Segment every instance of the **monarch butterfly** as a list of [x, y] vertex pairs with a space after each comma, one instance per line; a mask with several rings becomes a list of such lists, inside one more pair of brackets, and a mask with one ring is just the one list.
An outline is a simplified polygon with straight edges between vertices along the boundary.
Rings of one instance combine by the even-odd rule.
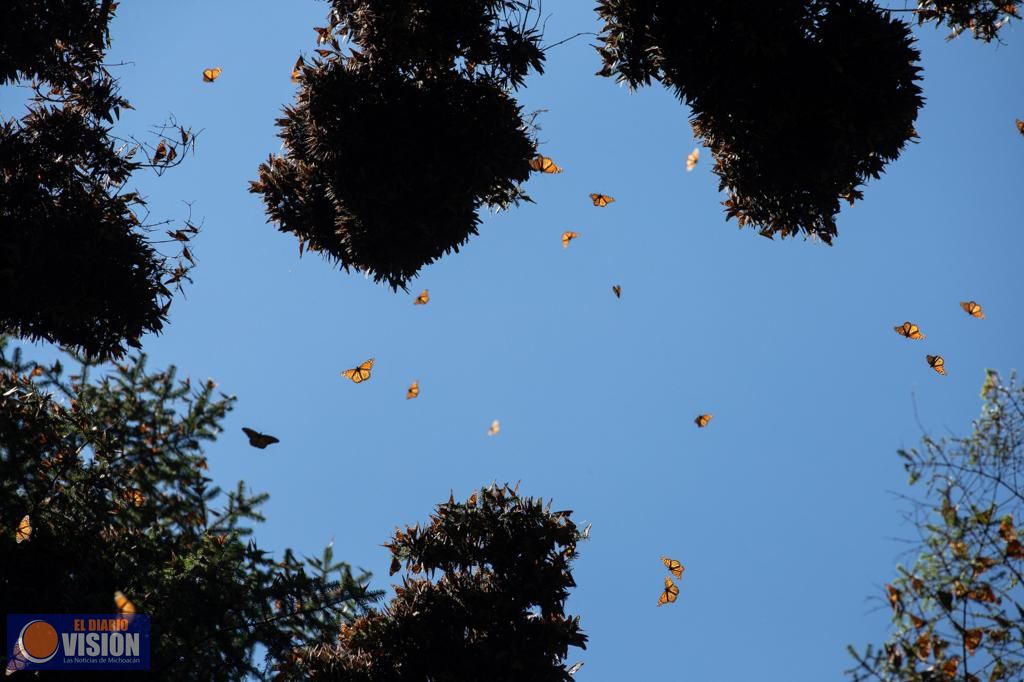
[[279, 439], [271, 435], [264, 434], [248, 427], [241, 428], [249, 440], [249, 444], [254, 447], [260, 449], [264, 449], [269, 445], [280, 442]]
[[945, 376], [947, 373], [944, 368], [944, 359], [940, 356], [926, 355], [927, 362], [935, 371], [941, 375]]
[[204, 83], [205, 82], [212, 83], [219, 77], [222, 72], [222, 68], [218, 67], [212, 68], [204, 69], [202, 73]]
[[20, 522], [16, 530], [16, 543], [19, 544], [30, 539], [33, 529], [30, 521], [30, 517], [27, 513]]
[[961, 308], [970, 315], [977, 318], [982, 319], [985, 317], [981, 306], [976, 301], [968, 301], [966, 302], [960, 302]]
[[574, 664], [567, 670], [567, 674], [571, 675], [575, 675], [575, 673], [579, 671], [585, 663], [581, 661]]
[[682, 577], [685, 568], [679, 561], [662, 556], [661, 559], [666, 568], [678, 579]]
[[956, 676], [960, 660], [960, 656], [953, 656], [945, 661], [939, 666], [939, 670], [949, 678], [953, 678]]
[[414, 305], [424, 305], [428, 303], [430, 299], [428, 290], [424, 289], [414, 301]]
[[612, 197], [607, 195], [596, 193], [591, 193], [589, 196], [592, 201], [594, 206], [599, 207], [604, 207], [616, 200]]
[[913, 625], [915, 629], [920, 629], [924, 627], [927, 623], [926, 621], [912, 614], [911, 615], [911, 620]]
[[671, 579], [672, 578], [665, 577], [664, 582], [665, 587], [657, 602], [657, 606], [675, 602], [678, 599], [679, 589]]
[[156, 164], [163, 160], [167, 155], [167, 148], [165, 143], [162, 139], [156, 148], [153, 156], [152, 163]]
[[695, 418], [694, 423], [700, 428], [706, 427], [711, 420], [713, 416], [712, 414], [701, 414]]
[[492, 436], [497, 435], [500, 431], [500, 425], [499, 420], [495, 419], [492, 422], [488, 430], [487, 435]]
[[537, 171], [550, 174], [557, 174], [563, 172], [563, 168], [559, 167], [551, 158], [542, 155], [538, 155], [531, 160], [529, 164], [531, 169]]
[[902, 597], [901, 592], [890, 584], [886, 584], [887, 597], [893, 611], [896, 615], [900, 615], [903, 610]]
[[697, 147], [687, 156], [686, 161], [686, 168], [687, 172], [691, 171], [695, 168], [699, 161], [700, 151], [699, 147]]
[[1015, 121], [1017, 129], [1022, 134], [1020, 135], [1024, 135], [1024, 122], [1020, 119], [1016, 119]]
[[123, 500], [137, 507], [141, 507], [144, 503], [145, 497], [141, 490], [130, 488], [122, 491], [121, 496]]
[[617, 298], [621, 298], [621, 286], [619, 285], [613, 285], [612, 288], [613, 292]]
[[908, 321], [907, 321], [902, 325], [894, 327], [894, 330], [899, 334], [909, 339], [916, 340], [920, 340], [926, 338], [920, 331], [919, 326]]
[[129, 600], [122, 591], [115, 591], [114, 598], [115, 605], [119, 614], [134, 614], [137, 612], [134, 603]]
[[291, 75], [291, 80], [293, 83], [297, 83], [301, 80], [302, 74], [302, 68], [304, 65], [304, 58], [300, 55], [293, 68]]
[[412, 399], [418, 397], [419, 393], [419, 387], [418, 380], [414, 380], [407, 390], [407, 400]]
[[572, 231], [567, 231], [562, 234], [561, 239], [563, 248], [567, 248], [570, 242], [580, 236], [579, 233]]
[[372, 358], [354, 368], [345, 370], [341, 372], [342, 376], [350, 379], [356, 384], [361, 383], [369, 379], [371, 375], [371, 370], [376, 359]]
[[471, 495], [467, 500], [467, 505], [472, 507], [477, 505], [478, 497], [476, 490]]
[[973, 654], [975, 650], [979, 647], [983, 637], [984, 631], [980, 628], [973, 628], [965, 631], [963, 635], [965, 648], [969, 654]]

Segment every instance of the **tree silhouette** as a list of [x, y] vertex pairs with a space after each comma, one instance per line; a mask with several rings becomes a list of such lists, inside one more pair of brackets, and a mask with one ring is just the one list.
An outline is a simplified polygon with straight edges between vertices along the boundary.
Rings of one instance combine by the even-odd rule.
[[921, 682], [955, 680], [970, 682], [1020, 679], [1024, 671], [1024, 548], [1018, 526], [1024, 518], [1024, 490], [1019, 479], [1024, 466], [1024, 391], [1012, 377], [1007, 385], [990, 369], [982, 391], [983, 408], [970, 436], [938, 440], [925, 435], [920, 449], [900, 451], [912, 484], [924, 484], [925, 499], [914, 501], [909, 517], [920, 534], [911, 551], [917, 554], [909, 568], [898, 566], [898, 575], [886, 589], [886, 599], [893, 614], [893, 629], [881, 650], [870, 646], [862, 653], [849, 647], [858, 665], [847, 674], [854, 681], [880, 680], [886, 682]]
[[916, 13], [919, 23], [933, 22], [951, 27], [950, 39], [958, 36], [965, 31], [971, 31], [973, 37], [988, 42], [997, 38], [1000, 30], [1012, 20], [1022, 18], [1022, 0], [919, 0]]
[[[193, 257], [184, 244], [196, 233], [193, 225], [173, 232], [182, 249], [175, 263], [158, 253], [143, 230], [145, 200], [136, 193], [123, 190], [133, 172], [148, 166], [160, 172], [181, 162], [194, 140], [189, 130], [169, 124], [158, 130], [159, 142], [155, 145], [112, 137], [109, 127], [130, 104], [118, 94], [117, 83], [102, 63], [109, 41], [108, 24], [117, 5], [109, 0], [44, 0], [6, 4], [0, 23], [0, 85], [22, 84], [32, 91], [27, 113], [19, 119], [0, 119], [0, 292], [0, 330], [32, 339], [45, 339], [98, 355], [119, 355], [145, 333], [161, 330], [172, 294], [167, 287], [186, 278]], [[142, 150], [144, 159], [132, 160]]]
[[[542, 71], [539, 30], [529, 24], [533, 11], [528, 4], [507, 0], [466, 0], [387, 2], [383, 0], [334, 0], [328, 26], [318, 29], [323, 47], [311, 64], [298, 67], [301, 83], [296, 102], [277, 123], [287, 152], [262, 164], [251, 191], [262, 194], [270, 220], [344, 268], [365, 271], [399, 289], [424, 266], [459, 247], [477, 232], [481, 207], [505, 208], [527, 198], [519, 186], [528, 178], [535, 145], [521, 110], [509, 93], [532, 70]], [[352, 43], [351, 54], [344, 54], [338, 36]]]
[[439, 505], [427, 523], [397, 530], [387, 546], [393, 553], [392, 574], [405, 567], [409, 572], [386, 609], [369, 613], [342, 627], [338, 643], [317, 645], [297, 652], [295, 664], [284, 672], [287, 679], [318, 679], [372, 682], [425, 680], [452, 682], [487, 678], [498, 682], [527, 680], [568, 682], [572, 678], [563, 664], [570, 646], [585, 648], [586, 637], [580, 630], [578, 618], [565, 614], [564, 604], [574, 583], [570, 567], [581, 537], [567, 511], [553, 511], [539, 499], [522, 498], [509, 486], [491, 485], [462, 502], [451, 499]]
[[[202, 444], [214, 441], [235, 399], [216, 392], [212, 381], [193, 388], [188, 380], [177, 380], [175, 370], [147, 371], [144, 356], [131, 357], [96, 381], [90, 375], [103, 369], [87, 361], [70, 377], [59, 362], [49, 368], [22, 360], [20, 352], [6, 353], [0, 338], [0, 577], [0, 602], [9, 613], [109, 613], [114, 611], [113, 592], [120, 590], [152, 621], [152, 675], [164, 679], [241, 680], [265, 672], [253, 660], [255, 646], [265, 647], [268, 667], [288, 658], [294, 647], [328, 640], [379, 595], [365, 588], [369, 574], [354, 575], [347, 564], [335, 562], [329, 546], [322, 557], [301, 561], [289, 549], [277, 560], [256, 546], [247, 523], [262, 520], [258, 508], [268, 495], [247, 493], [243, 484], [223, 496], [206, 475], [207, 457]], [[26, 514], [32, 526], [31, 536], [19, 542], [17, 529]], [[109, 679], [108, 672], [91, 677], [80, 671], [74, 679]]]

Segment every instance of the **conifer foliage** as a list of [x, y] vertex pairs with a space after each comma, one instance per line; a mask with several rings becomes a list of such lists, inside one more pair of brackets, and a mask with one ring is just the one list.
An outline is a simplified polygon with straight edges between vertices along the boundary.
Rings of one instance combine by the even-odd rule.
[[604, 22], [599, 51], [604, 63], [599, 75], [614, 77], [634, 88], [659, 80], [692, 108], [692, 129], [712, 151], [721, 188], [728, 190], [727, 217], [756, 227], [763, 236], [791, 236], [802, 232], [830, 243], [837, 233], [836, 220], [841, 198], [851, 202], [862, 197], [859, 187], [870, 178], [877, 178], [914, 135], [913, 124], [922, 102], [917, 57], [908, 26], [867, 0], [785, 0], [767, 3], [756, 0], [699, 3], [664, 0], [600, 0], [597, 11]]
[[393, 553], [392, 574], [405, 568], [408, 572], [387, 609], [371, 612], [342, 627], [338, 643], [311, 647], [297, 654], [298, 661], [290, 678], [371, 682], [408, 681], [463, 682], [467, 680], [566, 682], [573, 679], [563, 663], [570, 646], [585, 648], [586, 637], [580, 630], [579, 618], [565, 613], [565, 602], [574, 583], [570, 569], [581, 537], [568, 511], [554, 511], [540, 499], [522, 498], [511, 487], [492, 485], [458, 503], [452, 498], [438, 506], [428, 522], [398, 530], [387, 546]]
[[[218, 393], [212, 380], [198, 385], [177, 378], [174, 368], [151, 372], [140, 355], [110, 369], [84, 361], [70, 376], [59, 362], [45, 367], [23, 359], [20, 352], [6, 353], [0, 339], [0, 603], [8, 613], [114, 613], [114, 592], [120, 591], [151, 619], [153, 672], [167, 680], [248, 680], [287, 660], [295, 647], [333, 639], [341, 625], [358, 615], [379, 595], [364, 588], [369, 575], [354, 575], [349, 566], [334, 559], [329, 546], [322, 557], [301, 561], [289, 549], [276, 558], [256, 546], [247, 523], [262, 520], [258, 507], [268, 496], [248, 493], [243, 484], [225, 494], [210, 483], [206, 448], [217, 436], [235, 398]], [[78, 673], [74, 679], [109, 679], [109, 673]], [[265, 665], [252, 660], [257, 644], [266, 648]], [[32, 531], [19, 530], [26, 516]]]
[[477, 232], [481, 207], [505, 208], [527, 198], [520, 187], [528, 176], [535, 145], [520, 107], [509, 94], [531, 70], [542, 71], [543, 60], [538, 29], [530, 23], [535, 12], [530, 5], [510, 0], [333, 0], [328, 26], [318, 28], [319, 55], [298, 69], [301, 90], [278, 123], [287, 152], [262, 164], [251, 191], [262, 194], [269, 218], [283, 231], [295, 234], [303, 244], [345, 267], [363, 271], [400, 289], [424, 266], [458, 248]]
[[[155, 249], [140, 225], [145, 203], [137, 193], [123, 190], [132, 173], [145, 166], [161, 171], [180, 162], [192, 142], [189, 131], [176, 127], [173, 138], [158, 142], [162, 147], [113, 138], [109, 127], [130, 104], [118, 94], [117, 83], [102, 63], [109, 41], [108, 26], [118, 3], [106, 0], [43, 0], [5, 4], [0, 15], [0, 85], [27, 84], [32, 92], [27, 112], [21, 119], [0, 117], [0, 292], [0, 331], [56, 342], [96, 355], [120, 355], [127, 344], [138, 346], [141, 335], [162, 329], [171, 294], [166, 285], [181, 281], [193, 263], [185, 246], [175, 265]], [[185, 230], [179, 242], [187, 241], [195, 231]]]

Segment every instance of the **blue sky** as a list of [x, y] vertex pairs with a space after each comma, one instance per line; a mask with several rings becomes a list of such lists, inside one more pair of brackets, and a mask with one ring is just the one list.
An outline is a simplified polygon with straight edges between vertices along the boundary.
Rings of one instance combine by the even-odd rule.
[[[899, 516], [906, 478], [894, 451], [919, 441], [914, 404], [923, 426], [936, 434], [969, 430], [986, 366], [1006, 373], [1019, 364], [1024, 322], [1019, 280], [1024, 146], [1013, 119], [1024, 116], [1022, 27], [1006, 30], [1004, 46], [945, 40], [942, 28], [919, 30], [927, 101], [916, 126], [922, 138], [865, 191], [865, 201], [842, 212], [834, 248], [806, 240], [769, 241], [725, 221], [708, 151], [690, 174], [683, 159], [694, 146], [685, 109], [658, 86], [634, 93], [593, 75], [600, 62], [586, 36], [550, 50], [546, 71], [517, 96], [528, 111], [540, 110], [542, 150], [565, 168], [564, 174], [531, 178], [526, 189], [537, 203], [489, 217], [467, 247], [424, 270], [408, 296], [334, 269], [313, 254], [299, 260], [295, 238], [267, 225], [260, 197], [246, 192], [260, 162], [280, 149], [273, 122], [296, 91], [288, 76], [299, 53], [310, 54], [328, 5], [312, 0], [245, 2], [123, 3], [113, 27], [112, 69], [137, 110], [124, 116], [119, 132], [140, 134], [170, 114], [201, 132], [195, 156], [163, 177], [136, 177], [156, 217], [183, 217], [187, 200], [204, 229], [195, 243], [195, 283], [173, 305], [165, 334], [143, 339], [154, 365], [174, 364], [194, 379], [210, 377], [240, 399], [221, 440], [210, 448], [210, 475], [228, 489], [239, 479], [272, 495], [256, 539], [267, 549], [315, 554], [332, 539], [338, 556], [375, 573], [374, 586], [388, 586], [386, 539], [396, 526], [420, 521], [452, 490], [462, 498], [487, 481], [522, 481], [521, 492], [552, 499], [594, 529], [579, 558], [570, 610], [580, 615], [591, 646], [569, 658], [586, 662], [577, 679], [739, 680], [766, 676], [795, 682], [839, 678], [850, 663], [844, 646], [882, 640], [889, 617], [879, 598], [912, 531]], [[598, 27], [589, 3], [550, 3], [546, 43]], [[686, 565], [678, 603], [658, 610], [665, 553]], [[378, 360], [371, 381], [356, 387], [338, 373], [372, 356]], [[247, 446], [242, 425], [274, 434], [282, 441], [262, 452]], [[906, 319], [920, 324], [928, 339], [908, 342], [891, 330]], [[950, 376], [940, 378], [925, 363], [925, 353], [944, 355]], [[971, 298], [985, 306], [986, 320], [970, 319], [957, 304]], [[589, 204], [589, 192], [613, 194], [617, 202], [600, 211]], [[216, 84], [201, 83], [202, 68], [224, 68]], [[710, 426], [699, 431], [691, 421], [701, 411], [715, 414]], [[559, 237], [567, 229], [582, 235], [563, 251]], [[421, 288], [430, 288], [429, 306], [411, 304]], [[420, 398], [404, 400], [411, 380], [420, 380]], [[499, 437], [484, 435], [494, 418], [502, 420]]]

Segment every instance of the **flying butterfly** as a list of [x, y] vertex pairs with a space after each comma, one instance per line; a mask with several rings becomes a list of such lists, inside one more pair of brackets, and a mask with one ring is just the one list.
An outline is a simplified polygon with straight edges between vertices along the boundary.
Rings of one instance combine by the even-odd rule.
[[612, 196], [597, 193], [591, 193], [589, 196], [592, 201], [594, 206], [599, 207], [606, 207], [608, 204], [612, 203], [616, 200]]
[[902, 325], [894, 327], [894, 330], [899, 334], [909, 339], [916, 340], [920, 340], [926, 338], [920, 331], [919, 326], [908, 321], [906, 321]]
[[414, 380], [407, 390], [406, 398], [409, 399], [417, 398], [419, 394], [419, 387], [418, 380]]
[[20, 522], [16, 530], [15, 538], [17, 544], [19, 544], [30, 539], [32, 534], [33, 529], [30, 521], [30, 517], [27, 513]]
[[678, 579], [682, 577], [685, 567], [677, 560], [662, 556], [661, 559], [666, 568]]
[[355, 384], [361, 383], [369, 379], [371, 375], [371, 371], [375, 361], [375, 359], [371, 358], [355, 368], [344, 370], [340, 375], [352, 380]]
[[531, 169], [539, 172], [551, 174], [563, 173], [563, 168], [559, 167], [551, 158], [541, 155], [537, 155], [529, 163]]
[[984, 319], [984, 314], [981, 306], [976, 301], [967, 301], [965, 302], [960, 302], [961, 308], [967, 313], [975, 318]]
[[488, 430], [487, 435], [492, 436], [497, 435], [500, 431], [500, 425], [499, 420], [495, 419], [492, 422]]
[[430, 299], [428, 290], [424, 289], [416, 298], [414, 301], [414, 305], [424, 305], [428, 303]]
[[941, 375], [945, 376], [947, 373], [944, 368], [944, 359], [940, 356], [926, 355], [927, 362], [931, 368]]
[[135, 614], [137, 611], [135, 605], [124, 594], [124, 593], [118, 590], [114, 594], [114, 602], [119, 614]]
[[271, 435], [262, 433], [247, 427], [242, 427], [243, 431], [248, 438], [250, 446], [260, 449], [264, 449], [269, 445], [280, 442], [279, 439]]
[[570, 242], [580, 236], [579, 233], [572, 231], [567, 231], [562, 234], [561, 239], [563, 248], [567, 248]]
[[1015, 120], [1016, 126], [1021, 135], [1024, 135], [1024, 123], [1021, 119], [1017, 119]]
[[713, 417], [713, 414], [701, 414], [696, 417], [694, 421], [696, 425], [700, 428], [706, 427]]
[[679, 593], [679, 589], [672, 580], [671, 578], [665, 576], [664, 583], [665, 587], [662, 593], [659, 597], [657, 604], [659, 607], [665, 604], [673, 603], [677, 600]]
[[621, 286], [619, 285], [613, 285], [612, 288], [614, 294], [615, 294], [616, 298], [621, 298]]
[[580, 670], [585, 663], [581, 661], [574, 664], [566, 671], [568, 675], [573, 675]]
[[700, 152], [699, 146], [697, 147], [687, 156], [686, 161], [686, 168], [687, 172], [692, 171], [697, 165], [699, 160]]
[[222, 68], [218, 67], [212, 68], [204, 69], [202, 73], [203, 79], [204, 82], [211, 83], [215, 81], [219, 77], [222, 72]]

